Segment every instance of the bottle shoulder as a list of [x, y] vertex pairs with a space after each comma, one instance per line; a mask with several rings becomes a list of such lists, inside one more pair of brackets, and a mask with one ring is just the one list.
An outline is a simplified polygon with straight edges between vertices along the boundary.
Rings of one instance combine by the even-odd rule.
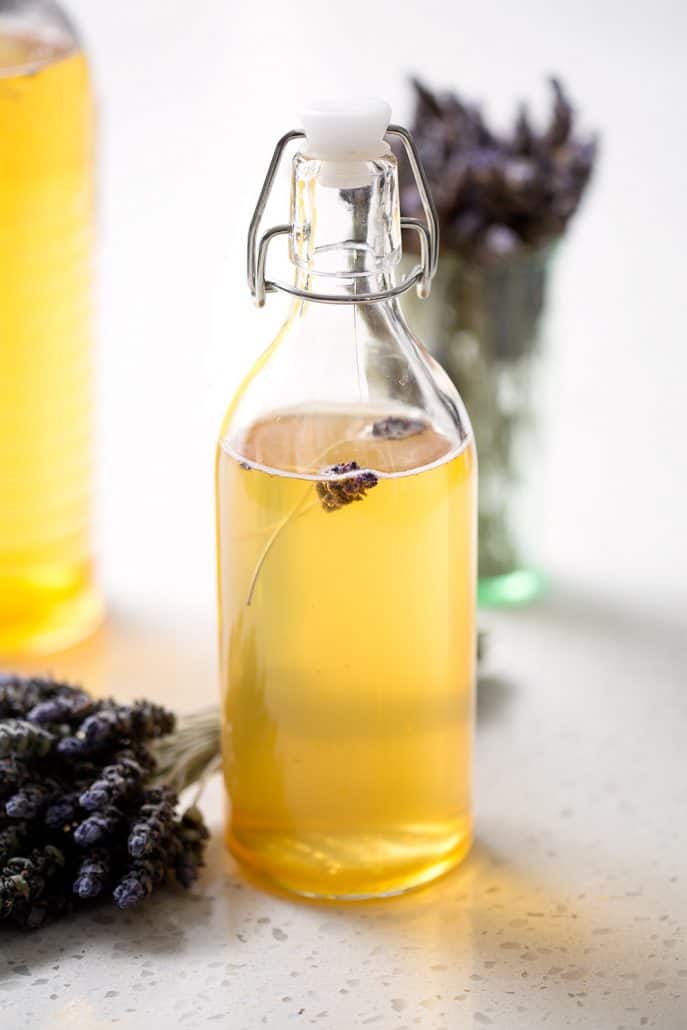
[[277, 336], [255, 362], [236, 391], [222, 424], [221, 439], [238, 438], [252, 425], [285, 411], [333, 412], [414, 419], [432, 426], [455, 447], [462, 445], [473, 434], [465, 408], [448, 376], [411, 332], [396, 302], [379, 304], [330, 306], [312, 303], [295, 303]]

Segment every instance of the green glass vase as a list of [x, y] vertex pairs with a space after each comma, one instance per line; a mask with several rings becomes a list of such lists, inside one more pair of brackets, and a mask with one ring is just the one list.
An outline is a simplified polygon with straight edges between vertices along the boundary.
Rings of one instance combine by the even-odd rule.
[[412, 305], [410, 320], [457, 387], [467, 407], [475, 433], [479, 464], [479, 603], [484, 606], [506, 606], [529, 602], [540, 596], [546, 585], [541, 549], [545, 524], [546, 372], [546, 349], [544, 345], [545, 299], [553, 247], [547, 246], [522, 253], [489, 266], [471, 265], [452, 253], [442, 253], [429, 301]]

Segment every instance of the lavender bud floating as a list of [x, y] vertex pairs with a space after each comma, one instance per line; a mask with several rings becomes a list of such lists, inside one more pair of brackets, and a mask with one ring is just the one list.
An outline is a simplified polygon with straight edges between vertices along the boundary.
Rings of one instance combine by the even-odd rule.
[[375, 421], [372, 427], [372, 435], [377, 438], [381, 439], [398, 440], [421, 433], [427, 428], [426, 424], [420, 420], [406, 417], [394, 416], [388, 416], [388, 417]]
[[335, 464], [323, 470], [324, 479], [317, 483], [316, 489], [324, 510], [328, 512], [335, 511], [355, 501], [361, 501], [365, 496], [367, 491], [378, 484], [378, 477], [371, 470], [361, 470], [356, 461]]
[[[580, 205], [592, 176], [599, 149], [595, 138], [578, 132], [574, 109], [559, 79], [551, 79], [551, 110], [543, 125], [537, 127], [522, 104], [511, 129], [498, 133], [488, 122], [479, 106], [453, 93], [436, 93], [414, 79], [416, 104], [414, 129], [438, 211], [442, 254], [430, 302], [413, 307], [413, 321], [456, 385], [470, 412], [479, 452], [479, 599], [484, 605], [518, 603], [537, 597], [546, 581], [538, 548], [543, 537], [545, 514], [541, 491], [547, 430], [540, 413], [540, 398], [545, 385], [546, 350], [541, 332], [552, 256]], [[420, 197], [410, 177], [404, 179], [401, 204], [408, 215], [416, 216], [421, 208]]]

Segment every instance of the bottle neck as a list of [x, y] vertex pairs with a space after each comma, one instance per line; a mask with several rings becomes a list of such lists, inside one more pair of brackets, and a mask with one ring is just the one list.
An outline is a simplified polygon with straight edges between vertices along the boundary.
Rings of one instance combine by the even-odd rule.
[[[298, 291], [301, 302], [309, 305], [318, 304], [323, 307], [340, 310], [356, 303], [361, 310], [375, 306], [397, 302], [397, 296], [393, 295], [396, 279], [394, 270], [325, 277], [300, 269], [295, 269], [294, 285]], [[324, 298], [337, 298], [338, 302], [323, 300]], [[311, 301], [304, 294], [313, 296]]]
[[296, 270], [296, 285], [313, 293], [327, 293], [353, 298], [360, 295], [383, 292], [393, 286], [395, 269], [401, 258], [401, 234], [396, 158], [390, 153], [372, 161], [323, 161], [298, 153], [293, 162], [289, 256]]

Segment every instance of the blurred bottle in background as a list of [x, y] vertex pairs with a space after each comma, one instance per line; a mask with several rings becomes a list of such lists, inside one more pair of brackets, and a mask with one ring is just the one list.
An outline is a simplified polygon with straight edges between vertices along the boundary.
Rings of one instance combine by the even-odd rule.
[[0, 0], [0, 655], [41, 654], [67, 647], [93, 631], [102, 616], [102, 601], [94, 581], [91, 542], [91, 411], [92, 399], [91, 342], [93, 206], [93, 104], [87, 62], [73, 28], [63, 12], [48, 0]]

